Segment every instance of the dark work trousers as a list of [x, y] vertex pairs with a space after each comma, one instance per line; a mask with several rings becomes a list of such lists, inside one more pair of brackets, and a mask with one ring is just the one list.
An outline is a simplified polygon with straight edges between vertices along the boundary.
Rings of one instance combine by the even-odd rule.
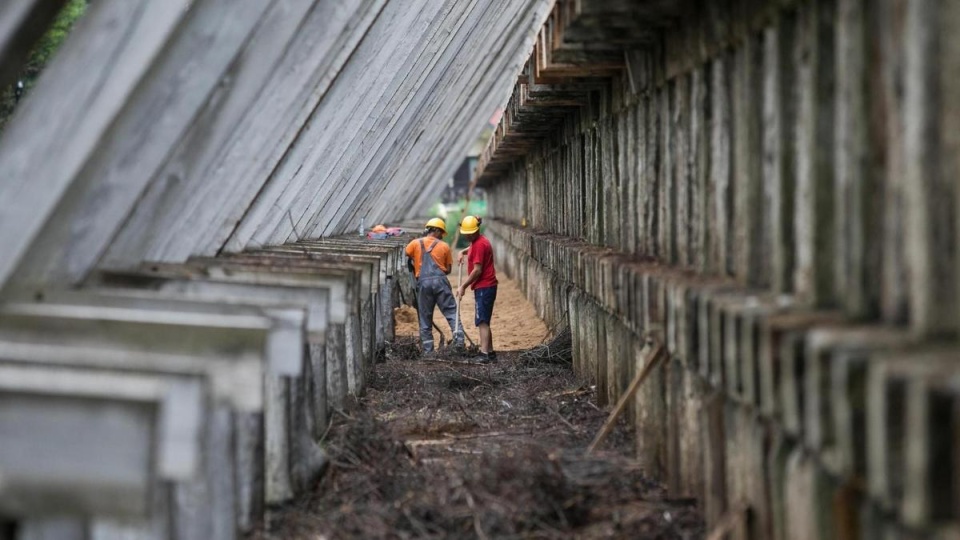
[[434, 351], [434, 342], [432, 330], [432, 320], [435, 305], [439, 308], [449, 324], [453, 335], [454, 344], [462, 345], [464, 339], [462, 330], [458, 332], [456, 326], [456, 304], [452, 293], [451, 286], [445, 274], [436, 263], [431, 254], [438, 243], [434, 243], [429, 250], [425, 248], [424, 243], [420, 239], [421, 253], [421, 263], [418, 281], [418, 304], [420, 337], [424, 353]]

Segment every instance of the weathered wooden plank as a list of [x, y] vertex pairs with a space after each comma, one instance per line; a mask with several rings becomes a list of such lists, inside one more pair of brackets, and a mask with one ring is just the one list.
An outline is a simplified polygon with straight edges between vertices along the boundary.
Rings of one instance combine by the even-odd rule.
[[703, 431], [701, 437], [704, 442], [704, 483], [705, 497], [703, 502], [705, 518], [708, 525], [716, 523], [727, 509], [727, 492], [725, 468], [726, 459], [724, 402], [721, 392], [712, 392], [704, 395], [701, 424]]
[[[127, 98], [125, 109], [101, 136], [96, 148], [68, 182], [69, 186], [54, 208], [51, 217], [38, 233], [11, 280], [11, 287], [36, 286], [43, 282], [77, 283], [89, 272], [149, 182], [154, 179], [161, 164], [195, 121], [197, 113], [215, 91], [219, 94], [227, 93], [232, 85], [254, 85], [249, 81], [236, 79], [227, 70], [236, 71], [235, 59], [265, 11], [273, 2], [246, 0], [240, 3], [230, 0], [204, 0], [192, 6], [170, 41], [153, 61], [151, 69]], [[169, 183], [171, 178], [165, 177], [160, 182]]]
[[[62, 367], [5, 365], [0, 366], [0, 412], [0, 428], [5, 440], [0, 457], [4, 470], [4, 483], [0, 490], [0, 504], [6, 516], [39, 517], [55, 515], [95, 515], [142, 518], [148, 515], [155, 478], [185, 480], [195, 473], [200, 450], [198, 438], [203, 396], [195, 381], [143, 374], [90, 372]], [[185, 458], [193, 462], [186, 474], [169, 474], [177, 470], [162, 466], [167, 460], [181, 460]], [[176, 414], [182, 425], [176, 426], [170, 414]], [[57, 500], [59, 505], [49, 505], [50, 500]]]
[[882, 86], [880, 69], [870, 69], [871, 42], [866, 39], [875, 32], [877, 3], [842, 0], [838, 2], [836, 47], [837, 97], [835, 121], [836, 130], [835, 195], [838, 210], [834, 225], [836, 229], [835, 278], [840, 303], [851, 317], [860, 318], [874, 317], [879, 313], [880, 293], [880, 274], [874, 270], [882, 263], [880, 244], [873, 239], [882, 238], [882, 199], [876, 195], [884, 190], [882, 171], [873, 168], [877, 158], [876, 140], [883, 136], [882, 127], [874, 123], [873, 117], [884, 112], [877, 110], [883, 97], [881, 93], [871, 91]]
[[280, 504], [293, 498], [293, 487], [289, 473], [290, 465], [290, 449], [287, 428], [290, 421], [288, 404], [289, 394], [289, 380], [285, 377], [267, 374], [264, 379], [265, 403], [279, 405], [274, 407], [266, 407], [264, 413], [265, 499], [267, 505]]
[[[6, 280], [83, 165], [95, 151], [97, 143], [127, 102], [132, 92], [165, 44], [184, 14], [189, 3], [185, 0], [109, 0], [91, 5], [85, 16], [79, 20], [62, 48], [0, 138], [0, 165], [4, 181], [0, 183], [0, 200], [3, 204], [0, 214], [0, 284]], [[64, 86], [71, 88], [71, 100], [61, 99]]]
[[[880, 110], [870, 112], [871, 126], [882, 133], [876, 147], [878, 164], [884, 187], [883, 198], [883, 220], [881, 278], [881, 314], [885, 322], [893, 324], [905, 323], [908, 319], [908, 288], [904, 213], [904, 122], [903, 85], [905, 50], [904, 45], [906, 0], [880, 0], [876, 15], [879, 19], [877, 29], [871, 47], [871, 59], [879, 64], [881, 83], [875, 88], [882, 93], [881, 98], [873, 101]], [[878, 69], [871, 64], [871, 70]]]
[[[373, 39], [361, 42], [352, 61], [347, 64], [326, 97], [305, 121], [303, 130], [248, 212], [232, 235], [238, 237], [229, 244], [228, 249], [235, 250], [244, 246], [277, 243], [296, 233], [295, 228], [299, 225], [300, 234], [308, 234], [308, 228], [303, 220], [306, 208], [315, 202], [332, 203], [336, 198], [360, 196], [341, 178], [328, 176], [335, 170], [344, 173], [346, 165], [364, 169], [357, 161], [363, 156], [354, 138], [378, 128], [368, 145], [376, 149], [400, 115], [381, 115], [387, 105], [397, 107], [413, 96], [406, 93], [399, 95], [402, 84], [409, 92], [417, 78], [429, 64], [431, 55], [439, 53], [442, 37], [431, 39], [436, 32], [446, 31], [450, 40], [457, 34], [454, 30], [464, 10], [475, 2], [457, 8], [445, 2], [422, 1], [404, 8], [388, 3], [370, 31]], [[349, 128], [351, 118], [364, 118], [361, 129]], [[331, 160], [321, 169], [319, 160], [325, 156]], [[308, 182], [316, 172], [323, 181]], [[417, 63], [418, 51], [423, 52], [425, 61]], [[348, 136], [329, 126], [344, 128]], [[381, 30], [386, 25], [392, 26], [391, 33]], [[275, 234], [276, 229], [284, 230], [283, 234]], [[356, 151], [347, 152], [352, 145]]]
[[710, 166], [708, 117], [709, 73], [707, 66], [697, 67], [691, 74], [690, 117], [690, 145], [688, 158], [690, 181], [690, 220], [691, 226], [690, 247], [693, 269], [702, 274], [708, 270], [708, 246], [707, 241], [709, 237], [707, 218], [709, 214], [708, 182]]
[[690, 146], [691, 140], [690, 79], [687, 75], [676, 78], [672, 100], [672, 113], [674, 144], [676, 154], [674, 174], [675, 203], [670, 212], [675, 215], [674, 219], [677, 265], [684, 267], [690, 266], [692, 261], [691, 244], [691, 185], [690, 165], [691, 157]]
[[[402, 200], [408, 200], [409, 216], [421, 213], [433, 202], [429, 194], [434, 192], [460, 160], [451, 142], [460, 148], [467, 148], [473, 137], [460, 127], [465, 115], [447, 115], [438, 111], [453, 110], [461, 107], [470, 112], [466, 117], [477, 115], [481, 118], [486, 117], [481, 111], [494, 105], [491, 94], [479, 89], [511, 83], [509, 77], [501, 78], [504, 72], [516, 72], [524, 62], [522, 56], [515, 53], [501, 58], [503, 69], [493, 67], [483, 72], [459, 64], [455, 70], [447, 70], [446, 77], [457, 85], [448, 92], [435, 92], [430, 95], [442, 99], [440, 104], [431, 105], [426, 101], [423, 106], [436, 112], [429, 115], [411, 117], [418, 123], [408, 127], [408, 132], [426, 132], [422, 140], [404, 138], [400, 151], [387, 153], [394, 162], [364, 173], [370, 176], [361, 184], [360, 196], [352, 204], [330, 207], [334, 213], [321, 215], [312, 220], [317, 224], [313, 234], [328, 234], [336, 230], [351, 228], [361, 218], [368, 215], [383, 216], [392, 206], [389, 185], [382, 188], [384, 179], [402, 175], [408, 163], [420, 162], [435, 163], [442, 158], [440, 164], [417, 174], [424, 174], [433, 179], [425, 189], [418, 189], [411, 185], [399, 185]], [[522, 44], [531, 38], [531, 31], [539, 25], [548, 10], [548, 2], [539, 2], [523, 5], [507, 2], [503, 8], [487, 7], [485, 30], [477, 30], [476, 34], [489, 39], [489, 47], [518, 52], [526, 47]], [[504, 31], [501, 17], [511, 20], [508, 30]], [[442, 135], [451, 132], [460, 134], [454, 140]], [[319, 225], [325, 219], [332, 219], [325, 229]], [[523, 8], [511, 17], [510, 10]], [[471, 72], [474, 76], [481, 75], [480, 79], [471, 79]]]
[[766, 287], [769, 283], [769, 245], [764, 242], [766, 229], [763, 225], [762, 195], [763, 191], [762, 166], [761, 107], [762, 101], [762, 44], [757, 36], [749, 36], [734, 55], [732, 88], [733, 144], [733, 174], [731, 186], [733, 193], [732, 223], [733, 227], [733, 254], [735, 275], [744, 285]]
[[796, 134], [796, 154], [795, 259], [794, 288], [798, 296], [809, 304], [820, 307], [829, 306], [834, 300], [835, 286], [833, 278], [833, 265], [835, 249], [833, 238], [835, 208], [833, 185], [834, 125], [833, 121], [834, 81], [835, 77], [834, 50], [835, 32], [834, 28], [835, 0], [805, 4], [799, 12], [796, 46], [793, 59], [798, 67], [797, 80], [798, 96]]
[[[231, 78], [235, 83], [210, 102], [200, 114], [197, 124], [184, 137], [115, 239], [104, 260], [110, 266], [129, 266], [145, 259], [181, 261], [191, 254], [199, 252], [217, 219], [223, 212], [243, 213], [296, 136], [305, 120], [323, 97], [358, 40], [367, 30], [384, 2], [375, 0], [336, 4], [300, 0], [277, 4], [265, 17], [240, 61], [233, 66]], [[203, 252], [213, 255], [219, 250], [222, 243]], [[253, 166], [244, 157], [259, 155]]]
[[[636, 231], [637, 217], [635, 192], [639, 179], [634, 157], [636, 150], [634, 140], [636, 126], [634, 122], [635, 114], [632, 105], [616, 116], [617, 136], [617, 169], [620, 180], [618, 198], [621, 204], [621, 214], [620, 235], [617, 244], [621, 251], [629, 253], [636, 253]], [[568, 214], [567, 209], [562, 207], [562, 214]]]
[[659, 221], [657, 228], [657, 253], [659, 258], [669, 264], [676, 264], [676, 245], [675, 212], [676, 190], [675, 163], [678, 158], [675, 145], [676, 137], [675, 132], [676, 128], [671, 115], [671, 107], [674, 100], [670, 98], [674, 91], [673, 83], [659, 89], [656, 99], [656, 108], [660, 124], [659, 138], [660, 156], [658, 174], [660, 181], [657, 203], [657, 214]]
[[958, 70], [960, 66], [960, 46], [957, 29], [960, 24], [960, 10], [953, 2], [911, 2], [907, 8], [904, 115], [905, 119], [905, 233], [910, 299], [910, 324], [919, 334], [932, 335], [957, 332], [960, 313], [958, 309], [958, 218], [960, 163], [956, 119], [960, 113], [960, 103], [957, 98]]
[[797, 120], [796, 112], [795, 79], [796, 71], [792, 56], [796, 26], [796, 20], [794, 14], [785, 14], [764, 31], [763, 58], [763, 162], [762, 171], [764, 196], [763, 215], [764, 244], [769, 247], [769, 287], [776, 292], [790, 292], [793, 288], [794, 253], [795, 161], [794, 127]]
[[707, 198], [708, 250], [709, 248], [708, 269], [720, 274], [732, 274], [732, 221], [731, 217], [733, 196], [731, 185], [732, 164], [731, 123], [731, 100], [729, 68], [731, 61], [730, 55], [716, 57], [711, 63], [710, 74], [710, 101], [709, 105], [710, 145], [710, 174], [708, 183]]
[[650, 256], [657, 256], [659, 252], [657, 239], [659, 235], [658, 199], [661, 186], [660, 178], [658, 174], [659, 162], [663, 157], [658, 154], [660, 133], [662, 125], [660, 116], [654, 99], [646, 99], [641, 121], [645, 121], [642, 128], [645, 135], [643, 140], [645, 161], [643, 166], [640, 202], [644, 224], [642, 231], [643, 247], [642, 254]]
[[176, 538], [187, 540], [232, 540], [237, 537], [236, 494], [234, 478], [237, 469], [232, 450], [234, 436], [233, 413], [228, 407], [217, 407], [204, 418], [205, 436], [202, 442], [205, 454], [203, 474], [191, 482], [179, 484], [173, 487], [172, 527]]

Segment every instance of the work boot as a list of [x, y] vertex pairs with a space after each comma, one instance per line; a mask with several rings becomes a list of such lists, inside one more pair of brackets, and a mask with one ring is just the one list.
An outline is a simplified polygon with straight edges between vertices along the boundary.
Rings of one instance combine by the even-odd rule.
[[497, 363], [497, 357], [495, 352], [485, 353], [480, 352], [477, 356], [472, 359], [472, 363], [483, 364], [490, 364]]

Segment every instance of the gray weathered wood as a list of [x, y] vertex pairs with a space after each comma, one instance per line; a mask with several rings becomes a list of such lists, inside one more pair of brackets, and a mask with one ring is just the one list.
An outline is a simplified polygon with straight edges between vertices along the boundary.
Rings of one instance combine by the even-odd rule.
[[[231, 68], [231, 86], [218, 94], [199, 115], [197, 125], [183, 137], [109, 249], [105, 262], [114, 266], [130, 265], [145, 259], [177, 261], [197, 252], [216, 216], [223, 212], [242, 213], [286, 150], [309, 113], [323, 96], [358, 39], [363, 35], [382, 2], [358, 2], [339, 4], [300, 0], [278, 3], [268, 12], [244, 53], [243, 59]], [[253, 167], [244, 157], [252, 155], [261, 156]], [[218, 245], [208, 255], [220, 249]]]
[[[95, 151], [97, 143], [122, 109], [132, 92], [165, 44], [183, 15], [188, 4], [186, 0], [108, 0], [91, 5], [85, 16], [78, 21], [70, 36], [0, 138], [0, 166], [4, 181], [0, 183], [0, 251], [3, 255], [0, 265], [0, 283], [5, 282], [13, 269], [65, 193], [78, 171]], [[63, 87], [71, 88], [71, 100], [60, 99]]]
[[770, 255], [767, 235], [770, 229], [763, 227], [762, 195], [763, 191], [761, 130], [762, 114], [762, 44], [757, 36], [747, 40], [735, 55], [732, 73], [733, 158], [733, 173], [732, 180], [733, 202], [732, 211], [734, 268], [736, 277], [745, 285], [766, 287], [769, 283], [770, 275], [769, 267]]
[[[307, 170], [315, 170], [315, 161], [319, 155], [341, 155], [337, 152], [329, 150], [321, 150], [325, 147], [321, 144], [317, 146], [300, 148], [300, 144], [294, 150], [295, 154], [291, 154], [288, 173], [279, 172], [288, 175], [295, 173], [290, 187], [286, 187], [286, 182], [281, 175], [279, 182], [276, 178], [270, 183], [277, 184], [275, 188], [269, 185], [257, 205], [263, 210], [255, 209], [246, 219], [251, 227], [258, 227], [261, 237], [253, 237], [253, 243], [263, 243], [269, 241], [275, 242], [290, 238], [294, 235], [293, 228], [290, 224], [290, 219], [282, 212], [277, 212], [274, 204], [278, 199], [283, 208], [292, 204], [295, 210], [307, 206], [306, 214], [301, 210], [296, 210], [293, 214], [293, 220], [296, 225], [300, 220], [299, 216], [303, 215], [304, 220], [312, 219], [310, 205], [318, 205], [322, 201], [327, 200], [328, 195], [323, 194], [329, 193], [331, 204], [323, 207], [324, 216], [333, 216], [333, 220], [342, 219], [338, 221], [330, 221], [328, 225], [321, 226], [320, 222], [316, 221], [316, 228], [307, 228], [308, 221], [302, 222], [308, 234], [314, 234], [327, 233], [355, 228], [358, 223], [351, 219], [343, 219], [338, 216], [351, 206], [343, 199], [348, 196], [348, 192], [342, 189], [331, 193], [327, 191], [339, 185], [335, 182], [330, 184], [317, 182], [304, 184], [304, 181], [309, 179], [302, 177]], [[381, 189], [367, 185], [367, 189], [361, 189], [358, 195], [369, 201], [376, 201], [381, 206], [392, 199], [387, 193], [381, 193]], [[393, 172], [389, 170], [378, 172], [371, 167], [358, 167], [350, 170], [363, 173], [367, 178], [366, 182], [376, 181], [381, 183], [392, 176]], [[376, 91], [380, 88], [393, 89], [405, 79], [404, 85], [415, 84], [418, 71], [411, 70], [408, 75], [404, 72], [405, 76], [398, 79], [392, 84], [385, 87], [381, 85], [373, 85], [372, 90]], [[389, 155], [382, 152], [390, 146], [384, 144], [373, 146], [372, 149], [382, 148], [381, 153], [370, 154], [361, 158], [367, 160], [374, 156], [381, 160], [388, 156], [394, 156], [393, 159], [404, 156], [403, 152], [391, 149]], [[345, 103], [355, 102], [361, 95], [354, 91], [353, 87], [346, 87], [338, 85], [332, 89], [339, 93], [346, 92], [350, 95], [345, 97]], [[411, 103], [404, 112], [402, 117], [409, 120], [403, 121], [417, 121], [421, 124], [426, 119], [420, 119], [416, 114], [417, 107]], [[437, 98], [441, 98], [448, 102], [453, 100], [457, 92], [437, 93], [431, 94]], [[437, 60], [429, 56], [425, 56], [417, 65], [417, 70], [421, 70], [428, 66], [430, 62]], [[397, 47], [396, 52], [402, 57], [407, 47], [413, 43], [412, 36], [420, 34], [413, 33], [403, 47]], [[436, 38], [442, 41], [428, 41], [425, 46], [428, 50], [438, 46], [443, 42], [442, 34]], [[396, 73], [396, 65], [392, 65], [383, 71], [386, 77]], [[300, 164], [304, 158], [296, 156], [307, 156], [307, 160], [299, 176], [295, 174]], [[454, 17], [447, 24], [455, 28], [464, 23]], [[338, 116], [334, 115], [328, 120], [322, 120], [323, 125], [327, 127], [331, 122], [337, 123]], [[497, 10], [487, 5], [486, 16], [491, 17]], [[458, 30], [456, 39], [461, 39], [469, 26]], [[372, 54], [372, 49], [368, 52], [366, 43], [360, 47], [365, 55]], [[516, 37], [518, 32], [522, 33], [522, 30], [512, 30], [507, 34], [512, 38]], [[435, 148], [424, 142], [417, 148], [424, 149], [430, 149]], [[345, 112], [343, 108], [350, 109], [347, 105], [341, 104], [340, 116], [341, 120]], [[345, 71], [343, 79], [348, 80], [355, 76]], [[344, 160], [356, 159], [360, 156], [354, 157], [350, 154], [344, 155]], [[411, 196], [420, 197], [422, 192], [418, 190], [404, 190], [416, 192]], [[385, 24], [389, 18], [381, 17], [377, 24]], [[388, 60], [381, 54], [377, 54], [378, 62]], [[529, 19], [524, 19], [523, 22], [517, 22], [519, 27], [529, 23]], [[247, 224], [242, 224], [238, 232], [247, 231]], [[496, 35], [481, 32], [477, 32], [476, 36], [487, 36]], [[375, 106], [379, 108], [382, 104], [367, 103], [366, 107]], [[340, 166], [346, 166], [350, 161], [344, 161], [342, 165], [338, 165], [334, 171], [338, 171]], [[405, 17], [411, 17], [410, 10], [405, 8]], [[413, 128], [408, 126], [411, 131], [421, 131], [422, 127]], [[443, 128], [438, 131], [430, 130], [429, 133], [444, 133]], [[430, 10], [425, 10], [424, 16], [433, 14]], [[405, 158], [411, 162], [415, 159], [412, 155]], [[277, 199], [282, 189], [284, 191], [283, 198]], [[433, 31], [437, 31], [444, 27], [438, 25]], [[449, 155], [443, 153], [444, 158], [450, 161]], [[404, 94], [397, 94], [397, 99], [403, 98]], [[319, 110], [318, 112], [319, 118], [325, 118]], [[415, 139], [408, 139], [406, 144], [412, 143]], [[266, 219], [261, 227], [259, 219]], [[417, 100], [423, 99], [424, 95], [418, 95]], [[396, 136], [395, 130], [391, 130], [392, 136]], [[458, 6], [457, 9], [461, 9], [466, 6]], [[369, 47], [375, 47], [371, 41]], [[526, 17], [536, 18], [535, 14], [531, 16]], [[465, 83], [468, 79], [464, 79], [461, 84]], [[436, 154], [430, 159], [436, 159]], [[361, 216], [354, 214], [357, 219]], [[404, 124], [397, 124], [398, 128]], [[402, 163], [396, 164], [402, 167]], [[274, 192], [273, 196], [268, 194]], [[263, 216], [259, 216], [262, 212]]]
[[196, 121], [198, 110], [212, 99], [211, 95], [227, 93], [234, 84], [243, 88], [256, 87], [255, 82], [235, 79], [236, 63], [242, 60], [239, 53], [264, 12], [274, 2], [259, 0], [203, 0], [194, 3], [179, 24], [176, 32], [151, 64], [151, 68], [127, 98], [123, 111], [100, 136], [95, 151], [79, 163], [73, 177], [64, 179], [66, 191], [53, 209], [51, 217], [37, 234], [12, 280], [12, 285], [21, 287], [46, 282], [78, 282], [84, 278], [106, 248], [109, 241], [168, 155], [192, 125], [197, 129], [206, 125]]
[[187, 312], [169, 312], [79, 305], [7, 304], [0, 307], [0, 334], [3, 350], [19, 360], [49, 363], [52, 355], [65, 365], [99, 366], [106, 369], [137, 369], [159, 373], [209, 375], [216, 396], [243, 410], [259, 410], [262, 406], [262, 376], [266, 344], [272, 323], [264, 316], [191, 314]]
[[905, 235], [909, 282], [911, 326], [920, 334], [956, 333], [960, 319], [957, 284], [960, 273], [957, 256], [958, 232], [958, 206], [960, 199], [958, 156], [959, 150], [955, 119], [960, 106], [957, 101], [957, 71], [960, 61], [957, 26], [960, 22], [960, 10], [952, 2], [910, 2], [907, 11], [905, 77], [905, 156]]
[[730, 185], [732, 172], [730, 82], [728, 72], [731, 59], [727, 56], [715, 58], [711, 63], [710, 78], [710, 175], [708, 183], [707, 204], [708, 249], [710, 254], [708, 267], [715, 272], [726, 274], [732, 272], [731, 248], [733, 241], [731, 231], [732, 198]]
[[[176, 479], [166, 473], [196, 472], [196, 466], [187, 466], [191, 471], [178, 470], [176, 460], [186, 458], [196, 464], [199, 450], [197, 423], [190, 430], [189, 418], [201, 414], [199, 400], [195, 398], [191, 409], [186, 402], [174, 405], [173, 400], [185, 397], [169, 390], [179, 384], [173, 380], [144, 375], [95, 373], [74, 369], [2, 365], [0, 385], [0, 428], [5, 442], [0, 453], [4, 482], [0, 490], [0, 505], [6, 515], [29, 517], [57, 515], [97, 515], [142, 518], [148, 513], [155, 478]], [[187, 425], [170, 432], [170, 419], [162, 420], [168, 407], [179, 407], [166, 412], [186, 414]], [[161, 450], [170, 449], [173, 453], [156, 456], [155, 441]], [[175, 445], [192, 447], [188, 454], [181, 453]], [[164, 434], [173, 440], [165, 441], [157, 438]]]
[[769, 264], [771, 289], [777, 292], [787, 292], [793, 289], [794, 238], [795, 160], [794, 125], [796, 121], [795, 78], [796, 71], [792, 56], [796, 26], [795, 16], [785, 15], [764, 33], [763, 72], [763, 151], [764, 227], [769, 238], [770, 259]]
[[796, 133], [797, 155], [795, 220], [796, 264], [793, 287], [800, 298], [815, 306], [830, 305], [835, 291], [833, 280], [833, 222], [835, 213], [833, 187], [833, 117], [834, 55], [833, 1], [809, 5], [799, 13], [795, 55], [793, 60], [798, 66], [797, 82], [798, 96]]

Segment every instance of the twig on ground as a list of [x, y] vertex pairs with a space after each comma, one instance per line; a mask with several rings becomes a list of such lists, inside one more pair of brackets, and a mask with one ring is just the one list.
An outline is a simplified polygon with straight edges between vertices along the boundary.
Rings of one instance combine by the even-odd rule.
[[574, 432], [580, 431], [572, 424], [560, 413], [559, 409], [551, 405], [548, 405], [548, 409], [556, 415], [570, 430]]
[[408, 509], [404, 508], [402, 512], [407, 519], [409, 523], [413, 526], [422, 537], [429, 537], [430, 533], [419, 520], [415, 519]]
[[333, 422], [331, 418], [327, 422], [327, 426], [324, 431], [324, 432], [318, 442], [321, 444], [325, 441], [333, 426]]
[[466, 409], [464, 405], [465, 400], [461, 392], [458, 392], [458, 399], [456, 403], [462, 413], [473, 423], [479, 425], [477, 421]]
[[495, 432], [479, 433], [464, 435], [444, 434], [445, 437], [458, 440], [482, 438], [486, 438], [506, 436], [524, 435], [528, 435], [532, 433], [531, 429], [523, 431], [517, 431], [513, 432], [509, 431], [501, 431]]
[[467, 503], [471, 511], [473, 521], [474, 529], [478, 536], [482, 540], [488, 540], [488, 537], [481, 526], [480, 519], [476, 511], [476, 505], [471, 493], [466, 487], [463, 487]]

